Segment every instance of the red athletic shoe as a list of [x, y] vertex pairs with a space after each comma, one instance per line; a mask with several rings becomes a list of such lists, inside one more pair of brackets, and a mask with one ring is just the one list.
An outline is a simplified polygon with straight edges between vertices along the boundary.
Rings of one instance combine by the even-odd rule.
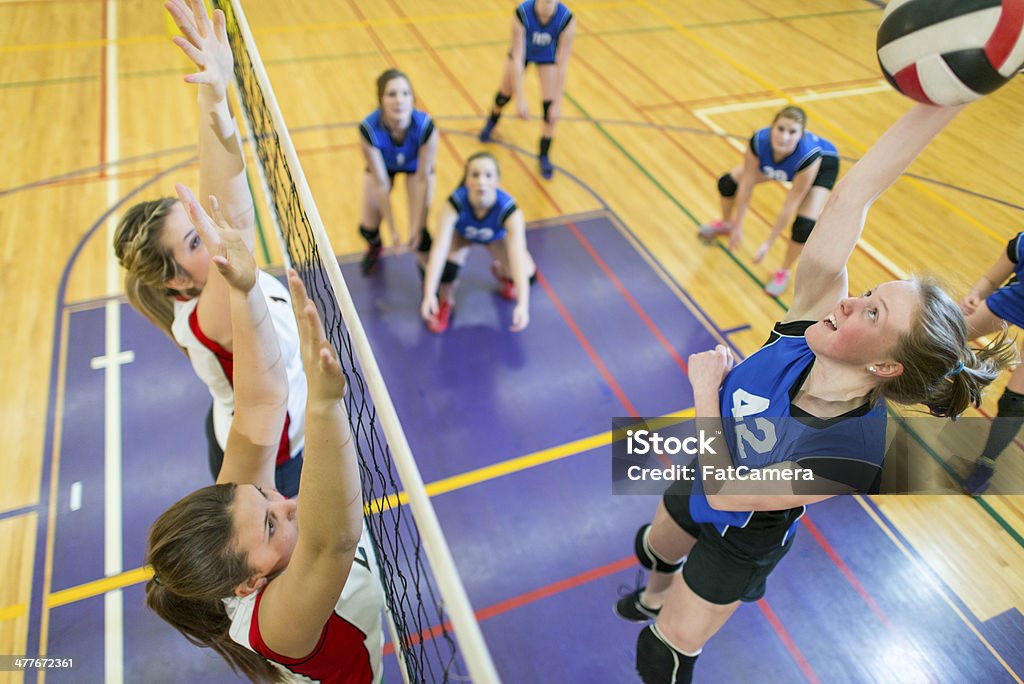
[[438, 334], [445, 332], [448, 328], [450, 323], [452, 312], [452, 306], [450, 301], [446, 299], [440, 302], [436, 317], [427, 321], [426, 325], [429, 331], [433, 333]]
[[497, 295], [505, 299], [511, 301], [516, 301], [517, 297], [514, 280], [501, 276], [498, 270], [498, 262], [492, 262], [491, 269], [492, 274], [498, 283]]

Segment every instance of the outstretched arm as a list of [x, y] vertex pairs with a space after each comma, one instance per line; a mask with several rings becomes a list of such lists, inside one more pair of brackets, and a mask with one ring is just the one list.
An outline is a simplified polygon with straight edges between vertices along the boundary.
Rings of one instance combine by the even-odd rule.
[[528, 106], [525, 99], [523, 79], [526, 35], [525, 29], [518, 16], [514, 16], [512, 20], [511, 58], [513, 62], [514, 86], [514, 97], [516, 101], [517, 115], [524, 119], [528, 117]]
[[[370, 175], [368, 182], [373, 184], [369, 190], [375, 197], [382, 221], [382, 224], [386, 225], [391, 236], [392, 246], [396, 247], [401, 244], [397, 227], [394, 222], [390, 200], [392, 185], [381, 151], [361, 137], [360, 144]], [[384, 230], [382, 225], [379, 230]]]
[[434, 237], [426, 269], [421, 307], [421, 316], [426, 322], [438, 314], [438, 303], [437, 293], [445, 263], [451, 247], [457, 215], [452, 207], [446, 201], [443, 213], [438, 225], [438, 231]]
[[803, 251], [796, 274], [794, 301], [786, 320], [816, 320], [827, 315], [848, 292], [846, 265], [863, 229], [868, 209], [878, 196], [894, 183], [931, 140], [961, 111], [964, 106], [938, 107], [919, 104], [900, 118], [884, 133], [836, 186]]
[[284, 363], [265, 298], [257, 281], [258, 271], [252, 255], [238, 233], [229, 226], [220, 213], [217, 201], [210, 197], [216, 222], [207, 215], [189, 189], [179, 184], [176, 189], [189, 217], [201, 238], [210, 251], [215, 269], [230, 288], [230, 322], [234, 332], [233, 379], [235, 410], [218, 483], [249, 483], [268, 488], [274, 488], [274, 459], [279, 443], [287, 409], [288, 385]]
[[250, 250], [254, 249], [254, 203], [246, 181], [244, 157], [239, 132], [228, 104], [227, 91], [234, 78], [232, 53], [228, 41], [224, 14], [219, 9], [214, 12], [212, 21], [200, 0], [169, 0], [165, 6], [184, 36], [175, 37], [173, 41], [200, 70], [185, 77], [185, 82], [198, 84], [200, 185], [199, 195], [203, 204], [209, 196], [218, 197], [222, 211], [230, 223], [238, 229]]
[[[200, 70], [185, 77], [186, 82], [198, 85], [200, 183], [199, 195], [204, 204], [210, 196], [218, 197], [221, 210], [251, 252], [254, 248], [254, 232], [255, 214], [253, 200], [246, 181], [244, 158], [238, 129], [228, 106], [227, 89], [233, 78], [233, 58], [227, 38], [224, 13], [217, 9], [211, 20], [200, 0], [171, 0], [164, 5], [183, 34], [172, 40]], [[211, 269], [199, 300], [197, 314], [200, 328], [206, 336], [230, 350], [233, 346], [229, 307], [229, 287], [215, 269]]]
[[748, 148], [745, 153], [742, 173], [738, 185], [735, 203], [729, 247], [734, 250], [739, 248], [742, 241], [743, 229], [743, 222], [749, 206], [753, 188], [761, 174], [758, 164], [758, 159]]
[[363, 501], [357, 453], [344, 403], [345, 379], [335, 352], [326, 338], [321, 320], [298, 275], [290, 270], [289, 284], [296, 317], [299, 325], [302, 356], [309, 387], [306, 409], [304, 463], [298, 498], [297, 520], [301, 521], [301, 531], [288, 567], [265, 591], [259, 615], [262, 636], [271, 650], [286, 656], [298, 658], [308, 655], [316, 645], [348, 578], [357, 550], [362, 528]]
[[769, 236], [761, 246], [753, 259], [754, 263], [759, 263], [767, 253], [771, 246], [783, 231], [792, 221], [800, 205], [806, 197], [821, 166], [821, 159], [820, 157], [798, 173], [797, 173], [788, 192], [781, 208], [772, 226]]
[[1004, 248], [996, 261], [990, 268], [974, 285], [960, 303], [960, 307], [966, 317], [974, 314], [983, 301], [1004, 283], [1014, 271], [1016, 265], [1009, 258]]
[[522, 211], [518, 209], [505, 222], [507, 232], [506, 245], [512, 278], [515, 285], [517, 298], [513, 314], [513, 321], [510, 329], [515, 333], [523, 330], [529, 325], [530, 275], [527, 271], [527, 248], [525, 235], [526, 229]]

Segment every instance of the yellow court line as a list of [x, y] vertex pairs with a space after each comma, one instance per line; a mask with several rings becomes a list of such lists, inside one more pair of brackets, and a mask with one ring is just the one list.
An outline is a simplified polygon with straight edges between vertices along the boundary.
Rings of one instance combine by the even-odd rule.
[[[773, 83], [765, 79], [733, 58], [728, 53], [717, 48], [711, 43], [702, 39], [692, 31], [659, 9], [652, 7], [647, 0], [637, 0], [636, 4], [652, 13], [685, 37], [726, 62], [741, 73], [772, 92], [777, 94], [787, 102], [794, 103], [793, 99]], [[941, 206], [972, 224], [999, 243], [1005, 242], [1007, 238], [999, 235], [985, 224], [965, 212], [957, 206], [914, 178], [904, 177], [911, 186]], [[838, 134], [861, 152], [867, 149], [865, 145], [847, 134], [844, 129], [831, 123], [829, 119], [813, 108], [807, 106], [814, 114], [814, 118], [823, 122], [826, 127]]]
[[[425, 488], [429, 497], [463, 488], [509, 474], [578, 454], [612, 443], [613, 432], [609, 431], [543, 450], [457, 475], [427, 484]], [[149, 580], [154, 575], [150, 566], [144, 566], [106, 578], [74, 586], [46, 596], [46, 608], [53, 608]], [[665, 427], [694, 416], [694, 408], [646, 420], [649, 427]], [[366, 513], [380, 512], [393, 506], [407, 503], [406, 493], [401, 493], [376, 500], [366, 506]], [[0, 620], [4, 614], [0, 609]]]
[[1024, 684], [1021, 679], [997, 651], [976, 628], [947, 594], [931, 575], [932, 570], [927, 564], [914, 556], [901, 541], [892, 532], [873, 509], [866, 502], [863, 495], [857, 495], [853, 497], [869, 516], [907, 558], [919, 569], [922, 564], [928, 569], [923, 574], [930, 579], [940, 597], [948, 604], [969, 629], [1013, 678], [1017, 684]]
[[[310, 33], [355, 28], [364, 28], [447, 22], [471, 19], [498, 18], [512, 15], [504, 10], [485, 11], [384, 18], [335, 22], [300, 24], [253, 30], [254, 37], [295, 33]], [[0, 47], [0, 53], [14, 53], [37, 52], [66, 49], [147, 44], [165, 43], [168, 37], [164, 34], [152, 34], [143, 36], [113, 39], [100, 39], [38, 44], [31, 44]], [[599, 11], [637, 6], [635, 0], [627, 1], [602, 2], [580, 5], [574, 2], [573, 7], [578, 10]]]
[[144, 566], [101, 579], [68, 588], [51, 594], [47, 600], [47, 608], [53, 608], [98, 595], [110, 591], [123, 588], [137, 583], [147, 581], [154, 575], [151, 566]]
[[[459, 489], [575, 455], [609, 444], [622, 438], [621, 436], [614, 440], [612, 430], [591, 436], [466, 472], [424, 485], [428, 496], [434, 496]], [[403, 492], [374, 500], [365, 506], [365, 513], [369, 515], [387, 510], [397, 505], [406, 505], [408, 496]], [[694, 408], [684, 410], [648, 420], [647, 425], [653, 427], [663, 427], [694, 416]]]
[[18, 618], [24, 616], [27, 612], [27, 604], [13, 604], [11, 605], [0, 608], [0, 622]]

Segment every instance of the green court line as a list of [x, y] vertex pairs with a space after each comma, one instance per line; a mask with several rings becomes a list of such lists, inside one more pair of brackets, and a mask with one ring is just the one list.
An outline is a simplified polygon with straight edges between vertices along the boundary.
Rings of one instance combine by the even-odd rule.
[[[570, 93], [566, 92], [565, 96], [583, 115], [585, 119], [589, 121], [625, 156], [678, 208], [697, 226], [702, 222], [685, 206], [656, 178], [634, 157], [630, 154], [616, 138], [609, 133], [602, 123], [591, 116], [585, 109]], [[737, 258], [733, 252], [716, 240], [715, 244], [751, 279], [763, 288], [765, 284]], [[777, 298], [772, 299], [785, 311], [789, 309]]]
[[[272, 262], [264, 232], [259, 210], [254, 204], [253, 208], [255, 219], [256, 234], [258, 235], [265, 263], [269, 265]], [[247, 169], [246, 178], [247, 184], [249, 188], [250, 194], [254, 199], [257, 195], [251, 181], [251, 176]]]
[[856, 15], [869, 13], [873, 14], [879, 12], [879, 7], [857, 10], [842, 10], [786, 16], [772, 16], [738, 20], [731, 20], [705, 23], [701, 24], [681, 24], [688, 29], [700, 29], [774, 22], [789, 21], [822, 18], [836, 16]]
[[[606, 138], [615, 147], [642, 173], [676, 206], [697, 226], [700, 222], [689, 209], [684, 205], [620, 143], [598, 120], [594, 119], [570, 93], [566, 92], [565, 96], [583, 115], [585, 119], [593, 124]], [[976, 503], [1012, 537], [1020, 546], [1024, 548], [1024, 538], [996, 511], [980, 497], [972, 497]], [[941, 458], [931, 447], [924, 443], [921, 437], [907, 426], [903, 428], [918, 441], [934, 460], [958, 481], [963, 481]], [[753, 280], [763, 287], [763, 284], [727, 247], [716, 241], [717, 245]], [[904, 420], [889, 407], [888, 412], [902, 425]], [[788, 311], [788, 308], [779, 298], [773, 298], [783, 311]]]

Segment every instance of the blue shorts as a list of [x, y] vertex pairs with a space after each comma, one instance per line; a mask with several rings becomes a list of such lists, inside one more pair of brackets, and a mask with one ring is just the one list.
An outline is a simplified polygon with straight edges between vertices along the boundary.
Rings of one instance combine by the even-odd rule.
[[985, 300], [990, 310], [996, 315], [1009, 323], [1024, 328], [1024, 282], [1015, 282], [998, 289]]

